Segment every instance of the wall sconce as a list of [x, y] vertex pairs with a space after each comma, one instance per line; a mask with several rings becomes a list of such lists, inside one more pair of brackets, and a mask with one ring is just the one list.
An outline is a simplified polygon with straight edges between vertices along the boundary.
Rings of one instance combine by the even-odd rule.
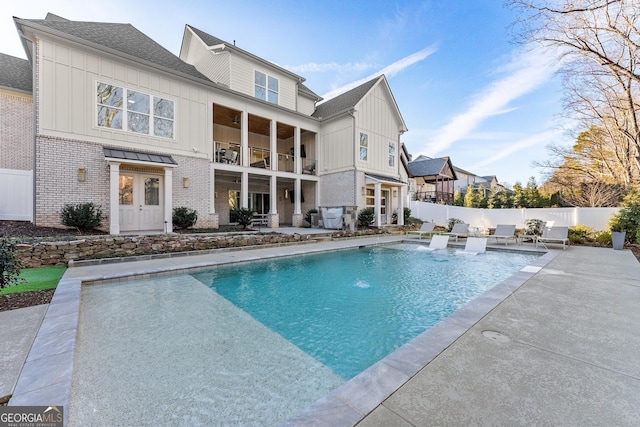
[[183, 177], [183, 187], [185, 188], [189, 188], [190, 186], [190, 178], [188, 177]]
[[366, 189], [365, 187], [361, 187], [361, 194], [364, 196], [366, 193]]
[[82, 167], [80, 168], [78, 168], [77, 178], [79, 182], [85, 182], [86, 180], [87, 172], [86, 168]]
[[216, 192], [218, 191], [214, 192], [214, 198], [217, 199], [218, 197], [218, 192]]
[[397, 189], [393, 189], [393, 196], [396, 197], [397, 197], [398, 191]]
[[289, 198], [289, 191], [290, 190], [286, 189], [284, 191], [284, 198], [287, 199]]

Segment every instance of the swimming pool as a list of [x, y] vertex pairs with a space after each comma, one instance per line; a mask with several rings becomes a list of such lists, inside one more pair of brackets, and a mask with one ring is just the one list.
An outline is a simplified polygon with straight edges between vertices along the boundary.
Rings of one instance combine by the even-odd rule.
[[360, 249], [251, 263], [247, 265], [218, 268], [192, 275], [268, 327], [331, 369], [343, 379], [348, 380], [441, 320], [477, 296], [509, 276], [539, 256], [534, 254], [517, 254], [494, 251], [475, 256], [457, 255], [455, 249], [431, 252], [419, 244], [400, 244], [389, 246], [364, 247]]
[[[328, 367], [260, 322], [194, 277], [195, 273], [166, 276], [116, 283], [100, 283], [83, 286], [75, 355], [73, 383], [70, 402], [71, 425], [89, 425], [98, 417], [109, 413], [110, 420], [137, 425], [164, 423], [176, 425], [210, 425], [214, 424], [273, 425], [280, 424], [328, 393], [344, 384], [345, 380]], [[375, 271], [383, 271], [379, 276], [389, 282], [388, 270], [373, 268], [383, 266], [379, 256], [391, 260], [402, 253], [425, 257], [446, 258], [444, 253], [420, 253], [416, 246], [407, 245], [407, 250], [377, 247], [362, 264]], [[474, 257], [452, 257], [471, 264], [490, 259], [494, 252]], [[373, 281], [356, 283], [356, 290], [366, 290], [378, 285]], [[245, 255], [221, 254], [220, 259], [247, 259]], [[291, 282], [306, 283], [311, 275], [304, 274]], [[303, 265], [312, 262], [316, 255], [302, 256]], [[234, 266], [240, 271], [247, 272], [252, 263]], [[430, 276], [430, 269], [413, 273], [419, 276]], [[325, 267], [321, 275], [326, 275], [335, 269]], [[347, 251], [333, 253], [343, 259]], [[222, 272], [227, 268], [219, 267], [212, 272]], [[291, 258], [282, 261], [289, 263], [299, 259]], [[496, 274], [506, 270], [501, 264]], [[440, 264], [451, 265], [445, 260], [438, 260]], [[451, 267], [451, 274], [461, 270]]]

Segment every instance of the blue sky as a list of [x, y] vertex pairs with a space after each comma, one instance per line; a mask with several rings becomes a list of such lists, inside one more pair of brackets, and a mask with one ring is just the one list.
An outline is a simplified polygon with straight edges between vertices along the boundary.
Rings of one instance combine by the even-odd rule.
[[229, 42], [305, 77], [308, 88], [327, 99], [381, 73], [386, 75], [409, 131], [402, 138], [414, 158], [421, 154], [431, 157], [449, 156], [456, 166], [479, 175], [496, 175], [500, 182], [511, 185], [518, 181], [524, 184], [533, 175], [541, 184], [542, 172], [531, 164], [548, 158], [547, 144], [571, 144], [572, 140], [560, 129], [557, 118], [561, 102], [559, 79], [553, 75], [553, 59], [536, 52], [526, 52], [511, 42], [510, 27], [514, 19], [512, 11], [503, 7], [501, 0], [473, 0], [373, 1], [264, 1], [126, 0], [60, 0], [56, 1], [22, 0], [18, 2], [3, 1], [0, 7], [0, 52], [25, 58], [12, 17], [42, 19], [48, 11], [73, 20], [130, 23], [178, 56], [185, 23]]

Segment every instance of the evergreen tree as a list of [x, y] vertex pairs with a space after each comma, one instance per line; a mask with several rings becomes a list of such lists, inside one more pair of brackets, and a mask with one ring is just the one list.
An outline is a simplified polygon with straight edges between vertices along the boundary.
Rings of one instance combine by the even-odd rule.
[[527, 207], [526, 205], [527, 201], [525, 192], [520, 182], [516, 182], [513, 187], [512, 204], [512, 208], [522, 208]]

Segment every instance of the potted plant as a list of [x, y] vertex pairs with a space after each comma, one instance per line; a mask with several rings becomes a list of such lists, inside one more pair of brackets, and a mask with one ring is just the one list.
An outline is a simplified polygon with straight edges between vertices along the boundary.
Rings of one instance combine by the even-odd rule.
[[611, 233], [612, 245], [614, 250], [621, 250], [624, 248], [624, 244], [626, 236], [626, 232], [620, 224], [613, 224], [611, 227]]
[[623, 249], [624, 243], [627, 242], [633, 243], [636, 239], [637, 231], [640, 227], [640, 190], [635, 188], [630, 190], [623, 200], [621, 209], [610, 217], [609, 226], [611, 231], [613, 248], [619, 250]]

